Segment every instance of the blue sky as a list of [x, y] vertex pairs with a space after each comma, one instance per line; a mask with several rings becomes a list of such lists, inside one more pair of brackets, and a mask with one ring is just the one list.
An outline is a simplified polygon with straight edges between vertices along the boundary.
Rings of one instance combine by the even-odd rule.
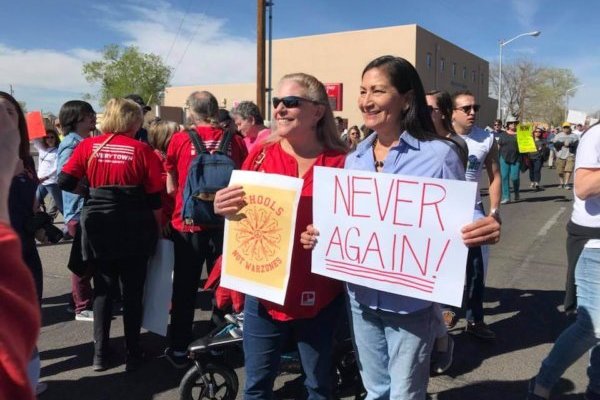
[[[137, 45], [143, 51], [160, 55], [176, 70], [171, 85], [249, 82], [255, 78], [256, 0], [107, 0], [95, 2], [76, 0], [0, 0], [4, 27], [0, 32], [0, 90], [7, 91], [12, 83], [16, 98], [26, 102], [28, 110], [41, 109], [56, 113], [64, 102], [96, 90], [83, 79], [80, 66], [85, 62], [99, 58], [102, 48], [107, 44]], [[544, 65], [572, 69], [582, 85], [570, 100], [570, 108], [588, 112], [600, 110], [600, 6], [600, 2], [585, 0], [450, 0], [345, 0], [275, 0], [273, 10], [274, 39], [415, 23], [491, 62], [498, 61], [498, 42], [528, 31], [539, 30], [543, 33], [538, 38], [524, 37], [504, 47], [504, 63], [525, 57]]]

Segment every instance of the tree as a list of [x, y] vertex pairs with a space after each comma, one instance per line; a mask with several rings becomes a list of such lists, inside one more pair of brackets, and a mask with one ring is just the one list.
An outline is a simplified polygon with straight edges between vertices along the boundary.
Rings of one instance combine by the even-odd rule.
[[[521, 121], [528, 121], [545, 122], [552, 125], [558, 125], [563, 121], [565, 113], [565, 100], [566, 91], [578, 84], [578, 80], [571, 70], [540, 66], [529, 60], [519, 60], [511, 64], [503, 64], [502, 73], [503, 78], [502, 85], [502, 106], [507, 108], [504, 116], [511, 115], [516, 117]], [[496, 64], [490, 67], [490, 95], [498, 98], [498, 65]], [[574, 92], [569, 92], [570, 96]]]
[[164, 64], [161, 58], [154, 54], [141, 53], [136, 46], [124, 47], [112, 43], [104, 48], [101, 60], [86, 63], [83, 67], [83, 73], [87, 81], [91, 83], [100, 83], [99, 100], [101, 104], [105, 104], [112, 97], [123, 97], [133, 93], [138, 94], [149, 104], [158, 104], [159, 94], [163, 92], [169, 81], [172, 69]]

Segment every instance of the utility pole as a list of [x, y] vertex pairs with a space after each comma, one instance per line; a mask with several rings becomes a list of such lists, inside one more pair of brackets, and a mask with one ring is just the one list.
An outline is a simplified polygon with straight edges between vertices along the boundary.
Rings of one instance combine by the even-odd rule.
[[8, 85], [10, 86], [10, 95], [14, 97], [14, 92], [12, 84]]
[[265, 34], [266, 29], [265, 28], [265, 0], [257, 0], [257, 63], [256, 102], [260, 111], [263, 116], [265, 115], [265, 43], [266, 39]]

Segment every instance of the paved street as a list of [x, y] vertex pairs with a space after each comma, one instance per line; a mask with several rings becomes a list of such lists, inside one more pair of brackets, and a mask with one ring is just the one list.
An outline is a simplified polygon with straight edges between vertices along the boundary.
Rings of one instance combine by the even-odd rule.
[[[462, 332], [463, 320], [451, 333], [456, 343], [454, 364], [447, 375], [431, 379], [429, 389], [432, 399], [505, 400], [525, 398], [527, 380], [534, 375], [554, 340], [569, 322], [559, 310], [562, 303], [566, 265], [565, 242], [565, 226], [570, 216], [572, 192], [556, 188], [556, 170], [543, 169], [542, 184], [552, 183], [544, 192], [533, 192], [527, 189], [529, 181], [523, 173], [521, 202], [502, 206], [503, 230], [501, 243], [492, 249], [487, 281], [486, 302], [486, 320], [498, 336], [494, 344], [482, 342]], [[39, 246], [44, 268], [43, 326], [39, 343], [42, 362], [42, 380], [48, 383], [49, 388], [40, 398], [46, 400], [68, 400], [145, 399], [168, 400], [178, 399], [178, 384], [184, 372], [175, 370], [163, 359], [158, 358], [166, 343], [165, 338], [144, 332], [142, 342], [152, 359], [135, 373], [125, 373], [123, 364], [101, 373], [92, 372], [92, 323], [75, 321], [66, 311], [70, 290], [70, 275], [65, 266], [70, 244]], [[585, 371], [587, 361], [584, 357], [568, 370], [560, 385], [558, 399], [581, 399], [587, 381]], [[112, 333], [115, 348], [121, 349], [123, 344], [122, 318], [118, 316], [113, 322]], [[199, 334], [207, 329], [207, 312], [198, 308], [196, 330]], [[302, 398], [296, 390], [279, 391], [280, 398]], [[243, 384], [243, 371], [238, 360], [232, 359], [240, 380], [240, 388]], [[277, 387], [296, 377], [287, 375], [278, 380]]]

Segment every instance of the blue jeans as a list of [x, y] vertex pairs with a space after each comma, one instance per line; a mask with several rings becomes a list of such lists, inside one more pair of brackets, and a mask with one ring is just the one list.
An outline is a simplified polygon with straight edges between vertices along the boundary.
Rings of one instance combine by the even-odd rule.
[[343, 296], [341, 295], [324, 308], [313, 318], [284, 321], [273, 320], [266, 310], [259, 302], [257, 298], [246, 295], [244, 311], [244, 339], [243, 343], [244, 351], [246, 379], [244, 393], [244, 399], [273, 399], [273, 385], [279, 369], [280, 358], [286, 344], [292, 339], [296, 343], [305, 378], [304, 383], [308, 393], [308, 400], [322, 400], [331, 398], [332, 388], [332, 373], [333, 337], [343, 310]]
[[37, 186], [36, 197], [40, 205], [44, 205], [44, 199], [49, 192], [53, 199], [55, 205], [61, 214], [63, 214], [63, 205], [62, 192], [57, 184], [44, 185], [41, 184]]
[[539, 183], [541, 179], [541, 170], [543, 165], [543, 161], [542, 157], [538, 157], [540, 158], [532, 159], [531, 162], [532, 162], [531, 166], [529, 170], [529, 177], [531, 182], [535, 182], [539, 184]]
[[512, 164], [507, 163], [502, 156], [499, 156], [500, 164], [501, 179], [502, 189], [502, 200], [510, 200], [510, 186], [509, 181], [512, 181], [513, 187], [514, 192], [516, 196], [519, 194], [520, 178], [520, 160]]
[[468, 248], [466, 287], [465, 293], [466, 301], [466, 319], [471, 322], [482, 322], [484, 318], [483, 301], [483, 296], [485, 287], [484, 276], [484, 263], [481, 246]]
[[535, 382], [544, 388], [551, 389], [558, 381], [567, 368], [579, 359], [586, 351], [590, 350], [590, 363], [587, 371], [589, 380], [588, 390], [600, 394], [600, 350], [598, 345], [600, 337], [600, 249], [584, 248], [580, 256], [576, 266], [575, 276], [577, 289], [577, 317], [575, 322], [562, 333], [556, 341], [550, 353], [543, 362]]
[[382, 400], [386, 399], [403, 400], [425, 400], [430, 368], [430, 355], [436, 334], [436, 318], [433, 307], [406, 314], [401, 314], [379, 310], [375, 310], [361, 304], [349, 295], [350, 316], [353, 339], [357, 353], [360, 372], [364, 386], [367, 391], [367, 400]]

